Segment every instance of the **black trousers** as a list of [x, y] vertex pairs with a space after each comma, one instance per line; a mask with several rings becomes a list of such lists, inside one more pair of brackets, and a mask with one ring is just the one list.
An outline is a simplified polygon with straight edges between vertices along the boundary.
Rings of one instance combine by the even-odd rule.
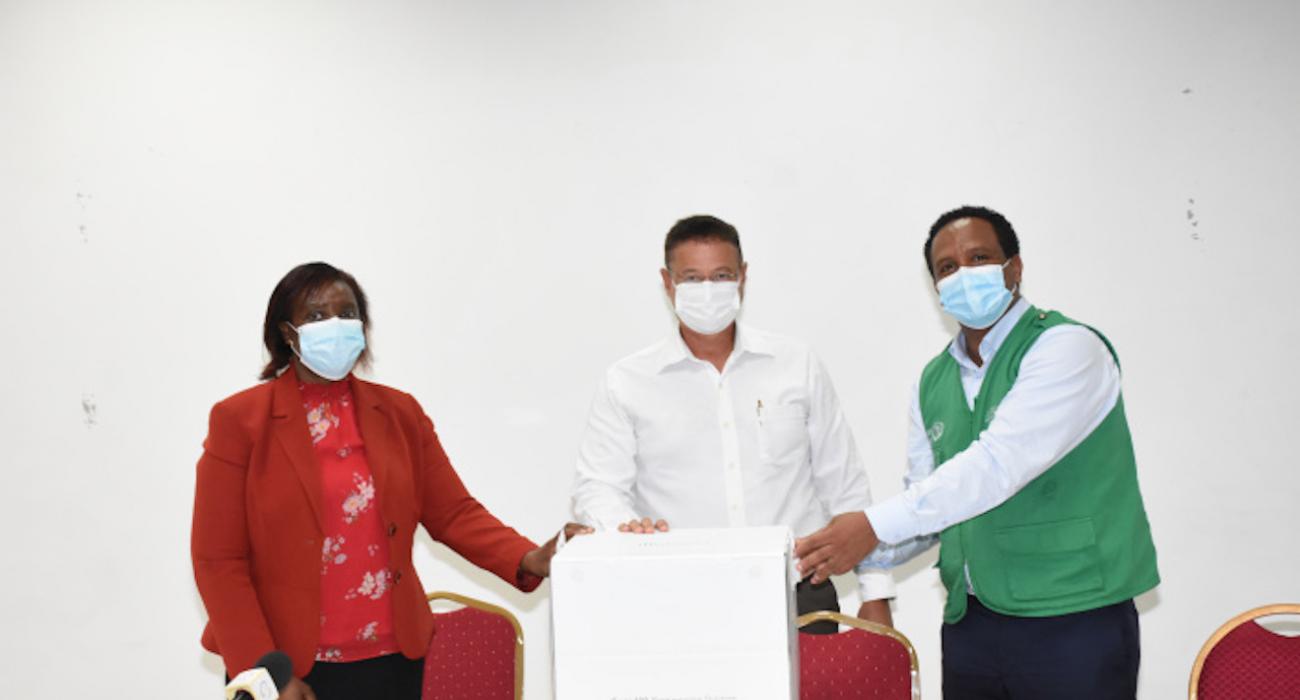
[[304, 680], [313, 690], [319, 700], [420, 700], [422, 687], [424, 659], [410, 660], [399, 654], [395, 654], [365, 660], [343, 663], [316, 662]]
[[[796, 591], [796, 606], [798, 615], [819, 611], [827, 611], [840, 612], [838, 596], [832, 581], [828, 579], [820, 584], [815, 585], [811, 584], [809, 579], [804, 579], [797, 584]], [[838, 630], [838, 625], [830, 621], [819, 621], [800, 629], [801, 632], [815, 634], [835, 634]]]
[[1136, 609], [1132, 600], [1084, 612], [1044, 618], [1013, 617], [992, 612], [971, 595], [966, 616], [956, 624], [944, 624], [942, 630], [943, 690], [944, 700], [1133, 700], [1136, 696], [1137, 679], [1140, 660], [1139, 629]]

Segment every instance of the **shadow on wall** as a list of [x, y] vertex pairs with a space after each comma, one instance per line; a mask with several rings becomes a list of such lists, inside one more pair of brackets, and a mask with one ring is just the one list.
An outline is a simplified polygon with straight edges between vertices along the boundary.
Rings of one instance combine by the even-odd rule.
[[1139, 614], [1144, 615], [1153, 610], [1160, 605], [1161, 601], [1160, 588], [1158, 587], [1135, 598], [1135, 605]]

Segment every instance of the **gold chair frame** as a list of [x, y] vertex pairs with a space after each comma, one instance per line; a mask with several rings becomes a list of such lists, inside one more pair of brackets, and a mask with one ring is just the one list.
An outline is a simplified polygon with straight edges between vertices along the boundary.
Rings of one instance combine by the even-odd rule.
[[810, 623], [822, 621], [830, 621], [874, 634], [885, 636], [901, 643], [906, 650], [909, 657], [912, 695], [913, 700], [919, 700], [920, 696], [919, 662], [914, 646], [906, 636], [894, 628], [840, 613], [828, 611], [816, 611], [798, 617], [796, 623], [798, 628], [802, 628]]
[[524, 637], [522, 628], [516, 616], [506, 609], [496, 605], [460, 594], [444, 591], [435, 591], [427, 594], [426, 598], [429, 603], [439, 600], [450, 601], [471, 608], [501, 616], [508, 620], [515, 632], [514, 689], [514, 697], [518, 700], [523, 699], [524, 655]]
[[1240, 625], [1261, 617], [1282, 614], [1300, 615], [1300, 604], [1273, 604], [1255, 608], [1242, 613], [1232, 618], [1217, 629], [1203, 645], [1193, 665], [1189, 682], [1189, 700], [1197, 700], [1200, 676], [1207, 658], [1211, 652], [1223, 638]]

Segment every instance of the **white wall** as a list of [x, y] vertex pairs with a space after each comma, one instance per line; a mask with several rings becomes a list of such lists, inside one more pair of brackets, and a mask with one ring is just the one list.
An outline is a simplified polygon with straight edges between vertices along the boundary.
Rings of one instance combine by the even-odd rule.
[[[810, 339], [830, 367], [880, 497], [900, 489], [908, 386], [952, 330], [937, 311], [919, 252], [928, 223], [943, 210], [969, 201], [1001, 208], [1021, 230], [1028, 297], [1102, 327], [1120, 349], [1130, 416], [1165, 583], [1143, 599], [1143, 698], [1176, 697], [1200, 644], [1219, 623], [1247, 606], [1296, 599], [1299, 471], [1285, 445], [1296, 424], [1295, 195], [1300, 185], [1299, 5], [1289, 2], [1008, 3], [498, 2], [64, 2], [0, 1], [0, 233], [3, 237], [3, 489], [0, 672], [11, 695], [67, 698], [131, 684], [134, 673], [151, 666], [160, 689], [137, 697], [216, 697], [220, 665], [197, 645], [204, 617], [187, 560], [194, 465], [211, 403], [252, 383], [260, 365], [259, 324], [271, 286], [295, 263], [322, 258], [355, 272], [373, 298], [375, 379], [412, 391], [426, 406], [469, 487], [496, 512], [534, 538], [546, 538], [565, 517], [574, 455], [593, 385], [605, 365], [670, 330], [656, 275], [662, 235], [678, 216], [710, 211], [739, 225], [751, 267], [747, 320]], [[550, 697], [547, 592], [522, 596], [430, 544], [417, 546], [423, 582], [499, 601], [522, 614], [528, 641], [528, 697]], [[933, 571], [918, 563], [903, 572], [895, 621], [918, 644], [927, 697], [938, 697], [940, 591]]]

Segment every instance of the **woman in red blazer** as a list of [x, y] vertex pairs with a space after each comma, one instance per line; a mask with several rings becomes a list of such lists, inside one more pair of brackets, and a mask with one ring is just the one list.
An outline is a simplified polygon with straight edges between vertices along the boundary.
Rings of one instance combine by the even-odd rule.
[[[269, 300], [263, 340], [272, 358], [261, 375], [264, 382], [217, 403], [211, 411], [208, 436], [198, 463], [191, 552], [197, 585], [210, 619], [202, 637], [204, 647], [221, 655], [230, 676], [254, 665], [263, 654], [279, 648], [290, 656], [296, 676], [281, 698], [386, 698], [419, 700], [424, 655], [434, 631], [434, 620], [411, 558], [416, 525], [470, 561], [527, 592], [548, 575], [555, 539], [540, 547], [503, 524], [468, 493], [445, 455], [431, 422], [411, 395], [357, 378], [350, 373], [356, 362], [366, 363], [367, 300], [353, 277], [322, 262], [297, 266], [280, 281]], [[586, 529], [568, 523], [568, 536]]]

